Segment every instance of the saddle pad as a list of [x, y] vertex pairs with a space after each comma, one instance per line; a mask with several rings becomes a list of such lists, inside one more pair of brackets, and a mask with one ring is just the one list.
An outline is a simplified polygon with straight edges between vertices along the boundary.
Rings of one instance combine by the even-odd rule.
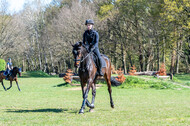
[[8, 72], [6, 71], [2, 73], [4, 74], [2, 75], [7, 76]]
[[[108, 59], [108, 57], [102, 54], [101, 54], [102, 68], [105, 68], [106, 67], [106, 62], [104, 58]], [[94, 61], [96, 68], [98, 66], [99, 63], [98, 63], [97, 56], [96, 55], [93, 55], [93, 61]], [[103, 58], [103, 57], [105, 57]]]

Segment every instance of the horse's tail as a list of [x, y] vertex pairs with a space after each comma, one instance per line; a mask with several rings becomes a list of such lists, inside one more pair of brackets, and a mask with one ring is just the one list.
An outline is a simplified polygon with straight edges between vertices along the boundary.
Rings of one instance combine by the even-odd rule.
[[111, 85], [114, 86], [118, 86], [122, 84], [122, 83], [118, 81], [113, 77], [111, 77]]

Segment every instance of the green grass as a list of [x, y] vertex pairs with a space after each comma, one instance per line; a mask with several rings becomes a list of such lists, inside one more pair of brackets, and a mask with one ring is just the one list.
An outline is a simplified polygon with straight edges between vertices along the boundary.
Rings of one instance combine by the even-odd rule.
[[188, 86], [190, 86], [190, 74], [178, 74], [174, 75], [174, 81], [178, 82], [183, 83]]
[[[174, 90], [168, 89], [164, 90], [132, 88], [128, 89], [116, 87], [112, 87], [113, 99], [115, 104], [115, 108], [113, 109], [110, 107], [109, 96], [106, 85], [97, 89], [97, 92], [95, 104], [95, 109], [93, 113], [89, 113], [87, 107], [85, 110], [85, 114], [79, 116], [78, 112], [81, 106], [82, 101], [82, 97], [81, 90], [69, 90], [78, 87], [65, 86], [62, 78], [46, 78], [19, 78], [19, 84], [22, 91], [20, 93], [18, 90], [15, 83], [13, 83], [13, 87], [9, 91], [5, 92], [1, 86], [0, 91], [1, 100], [0, 105], [0, 125], [13, 125], [11, 126], [20, 125], [67, 125], [71, 126], [76, 125], [87, 125], [91, 126], [104, 125], [118, 125], [137, 126], [141, 125], [145, 126], [154, 125], [171, 125], [182, 126], [190, 124], [190, 89], [182, 90]], [[10, 82], [4, 81], [7, 88]], [[89, 95], [89, 101], [91, 98], [91, 91]]]

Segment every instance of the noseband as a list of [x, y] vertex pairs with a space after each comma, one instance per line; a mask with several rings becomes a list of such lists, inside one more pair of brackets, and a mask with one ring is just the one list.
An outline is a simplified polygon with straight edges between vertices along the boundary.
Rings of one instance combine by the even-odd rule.
[[77, 61], [81, 61], [81, 59], [74, 59], [72, 60], [76, 62]]

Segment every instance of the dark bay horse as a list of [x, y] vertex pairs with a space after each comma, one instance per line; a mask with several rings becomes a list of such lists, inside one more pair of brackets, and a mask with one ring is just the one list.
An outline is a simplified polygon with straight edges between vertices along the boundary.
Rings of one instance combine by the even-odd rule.
[[[83, 97], [83, 100], [81, 108], [79, 112], [79, 114], [84, 112], [85, 105], [90, 108], [91, 111], [94, 107], [94, 104], [96, 92], [96, 85], [95, 87], [97, 77], [98, 77], [97, 73], [97, 69], [95, 64], [93, 60], [93, 56], [91, 51], [89, 54], [85, 46], [85, 45], [82, 44], [82, 42], [78, 42], [74, 45], [73, 46], [73, 50], [72, 52], [74, 57], [75, 63], [75, 67], [79, 67], [79, 74], [81, 85]], [[103, 56], [103, 57], [106, 62], [106, 67], [101, 69], [104, 74], [104, 77], [107, 83], [109, 95], [110, 95], [110, 103], [112, 108], [114, 108], [114, 104], [112, 98], [112, 94], [111, 83], [110, 78], [111, 80], [111, 63], [109, 59], [107, 57]], [[90, 103], [87, 98], [91, 86], [92, 88], [92, 102]], [[79, 66], [77, 62], [81, 62], [79, 64]], [[86, 83], [87, 85], [86, 89], [85, 90]]]
[[17, 85], [19, 92], [20, 90], [17, 79], [17, 75], [18, 73], [20, 77], [21, 75], [21, 69], [17, 67], [14, 67], [12, 71], [11, 69], [11, 73], [13, 73], [9, 76], [8, 80], [10, 81], [10, 87], [6, 89], [3, 83], [3, 79], [7, 78], [6, 77], [4, 74], [5, 71], [0, 71], [0, 82], [1, 82], [3, 87], [5, 91], [10, 89], [12, 86], [12, 81], [15, 81]]

